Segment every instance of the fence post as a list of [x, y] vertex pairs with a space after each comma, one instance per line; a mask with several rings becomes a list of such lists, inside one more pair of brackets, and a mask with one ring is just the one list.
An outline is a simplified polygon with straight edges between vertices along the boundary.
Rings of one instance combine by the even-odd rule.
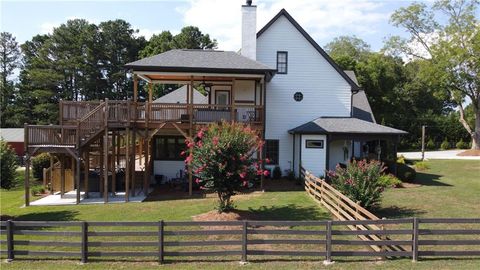
[[81, 225], [82, 234], [81, 245], [81, 263], [87, 263], [88, 259], [88, 224], [85, 220]]
[[243, 264], [247, 262], [247, 245], [248, 237], [247, 239], [248, 227], [248, 223], [245, 219], [243, 222], [242, 231], [242, 254], [241, 263], [243, 263]]
[[163, 264], [164, 260], [164, 222], [165, 221], [161, 220], [158, 225], [158, 240], [159, 264]]
[[328, 220], [326, 224], [326, 258], [323, 263], [325, 265], [329, 265], [333, 263], [332, 259], [331, 261], [332, 245], [332, 221]]
[[412, 260], [413, 262], [417, 262], [418, 260], [418, 247], [419, 229], [419, 221], [417, 217], [414, 217], [412, 221], [413, 221], [413, 225], [412, 244]]
[[14, 257], [14, 223], [11, 221], [13, 220], [8, 220], [6, 225], [7, 235], [7, 258], [7, 262], [9, 262], [13, 261]]
[[[382, 252], [386, 252], [387, 250], [387, 246], [384, 244], [380, 246], [381, 253]], [[380, 236], [382, 241], [386, 241], [388, 237], [387, 236], [385, 233]], [[385, 224], [382, 223], [380, 227], [384, 232], [386, 232], [386, 229]], [[386, 255], [382, 255], [381, 258], [383, 260], [384, 260], [388, 257]], [[387, 218], [383, 217], [382, 220], [384, 220]]]

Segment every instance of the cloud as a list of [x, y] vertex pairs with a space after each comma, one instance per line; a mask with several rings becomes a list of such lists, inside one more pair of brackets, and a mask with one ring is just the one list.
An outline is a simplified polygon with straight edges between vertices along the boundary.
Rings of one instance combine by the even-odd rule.
[[[388, 21], [390, 14], [381, 10], [384, 4], [378, 1], [372, 0], [307, 0], [301, 1], [283, 0], [276, 1], [253, 1], [257, 6], [257, 31], [263, 26], [284, 7], [321, 45], [339, 35], [346, 34], [366, 35], [375, 33], [380, 23]], [[242, 0], [190, 0], [187, 7], [178, 8], [177, 12], [182, 15], [184, 24], [198, 26], [203, 32], [208, 33], [219, 41], [219, 49], [236, 50], [240, 48], [241, 40], [241, 5], [246, 2]]]

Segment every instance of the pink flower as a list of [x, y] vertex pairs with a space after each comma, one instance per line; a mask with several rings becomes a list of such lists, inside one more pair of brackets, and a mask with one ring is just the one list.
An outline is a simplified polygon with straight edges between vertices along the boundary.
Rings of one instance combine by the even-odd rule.
[[196, 178], [195, 181], [198, 185], [200, 183], [200, 179], [198, 178]]
[[201, 139], [202, 139], [204, 135], [204, 131], [202, 130], [201, 130], [197, 133], [197, 137]]
[[265, 161], [266, 164], [268, 164], [272, 161], [268, 158], [266, 158]]
[[187, 145], [188, 148], [193, 148], [195, 144], [193, 142], [189, 142]]
[[248, 181], [243, 181], [243, 186], [246, 186], [244, 187], [248, 186]]
[[212, 141], [213, 145], [216, 145], [214, 146], [218, 145], [219, 141], [219, 138], [215, 136], [216, 137], [213, 137]]
[[204, 146], [203, 145], [202, 141], [201, 140], [197, 142], [197, 146], [200, 147]]
[[264, 176], [267, 177], [268, 177], [270, 172], [268, 170], [264, 170], [263, 173]]
[[185, 156], [186, 153], [184, 152], [186, 151], [182, 151], [180, 154], [180, 156]]
[[185, 163], [190, 164], [193, 159], [193, 157], [194, 156], [190, 155], [186, 158]]
[[243, 172], [239, 174], [239, 175], [241, 179], [245, 179], [247, 174], [246, 172]]

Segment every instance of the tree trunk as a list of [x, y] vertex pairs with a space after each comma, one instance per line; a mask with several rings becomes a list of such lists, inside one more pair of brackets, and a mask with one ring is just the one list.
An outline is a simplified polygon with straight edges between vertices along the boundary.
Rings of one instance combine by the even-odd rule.
[[472, 141], [472, 145], [471, 149], [480, 150], [480, 110], [477, 109], [476, 111], [474, 108], [475, 114], [475, 126], [473, 132], [471, 133]]

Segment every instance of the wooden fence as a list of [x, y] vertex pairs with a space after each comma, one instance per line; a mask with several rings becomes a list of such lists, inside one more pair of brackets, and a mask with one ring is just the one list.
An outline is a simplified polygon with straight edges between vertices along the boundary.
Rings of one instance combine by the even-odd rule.
[[[423, 224], [433, 224], [444, 226], [451, 224], [467, 224], [476, 226], [480, 225], [480, 219], [436, 219], [410, 218], [409, 219], [334, 221], [208, 221], [204, 222], [186, 221], [128, 222], [83, 222], [31, 221], [1, 221], [1, 255], [10, 261], [18, 257], [36, 259], [40, 257], [75, 257], [86, 263], [90, 258], [105, 257], [120, 257], [124, 258], [153, 257], [160, 263], [164, 262], [166, 257], [198, 257], [225, 260], [225, 256], [238, 256], [243, 262], [252, 256], [262, 256], [313, 257], [330, 262], [337, 256], [409, 257], [416, 261], [422, 256], [480, 256], [480, 229], [438, 229], [422, 228]], [[385, 240], [375, 241], [351, 240], [351, 236], [367, 235], [373, 233], [380, 235], [403, 235], [405, 240]], [[375, 251], [358, 249], [359, 246], [373, 245], [407, 245], [409, 250], [399, 251], [387, 250]], [[383, 226], [382, 230], [373, 231], [349, 230], [344, 226], [361, 226], [370, 225]], [[471, 239], [446, 239], [453, 235], [467, 236]], [[461, 246], [477, 246], [477, 249], [457, 249]], [[437, 236], [433, 240], [428, 236]], [[445, 247], [439, 250], [437, 246]], [[202, 236], [207, 238], [198, 239]]]
[[[367, 220], [379, 220], [379, 218], [340, 192], [323, 180], [313, 175], [302, 167], [301, 172], [306, 192], [316, 201], [323, 205], [326, 208], [338, 219], [344, 221]], [[351, 230], [376, 231], [382, 230], [382, 226], [373, 223], [371, 224], [362, 224], [358, 226], [347, 225]], [[374, 241], [391, 240], [382, 235], [373, 234], [358, 235], [359, 238], [368, 242]], [[392, 251], [404, 251], [403, 246], [391, 245], [387, 245], [385, 248]], [[370, 247], [377, 252], [382, 251], [382, 247], [377, 245], [371, 245]]]

